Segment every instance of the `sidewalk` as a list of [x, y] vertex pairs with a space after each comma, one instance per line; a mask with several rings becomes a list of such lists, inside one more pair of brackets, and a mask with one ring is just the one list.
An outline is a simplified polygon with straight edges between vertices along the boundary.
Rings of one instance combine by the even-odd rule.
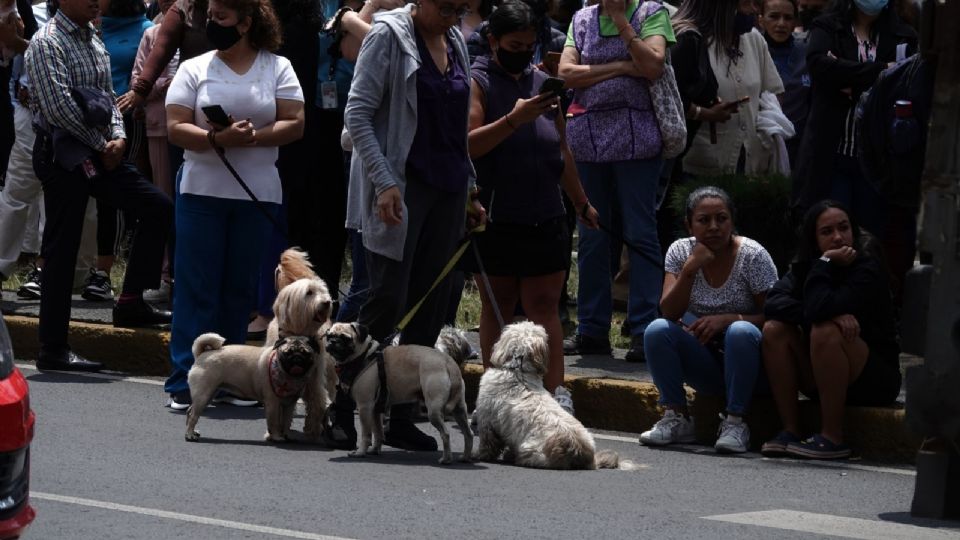
[[[628, 363], [623, 360], [626, 350], [615, 350], [613, 356], [569, 356], [565, 357], [566, 383], [574, 397], [577, 416], [586, 426], [596, 429], [638, 433], [647, 429], [661, 417], [656, 403], [658, 395], [645, 364]], [[74, 295], [70, 339], [71, 346], [78, 354], [104, 363], [109, 370], [142, 375], [166, 375], [169, 371], [168, 352], [169, 332], [141, 329], [116, 329], [111, 326], [112, 303], [90, 302]], [[864, 460], [898, 463], [913, 463], [920, 439], [910, 432], [904, 421], [903, 393], [897, 407], [883, 408], [848, 407], [846, 420], [848, 444], [860, 451]], [[37, 331], [38, 300], [23, 300], [10, 291], [3, 291], [0, 306], [18, 359], [35, 359], [38, 350]], [[688, 390], [699, 442], [713, 444], [723, 405], [722, 397], [702, 396], [695, 399], [692, 391]], [[748, 420], [752, 433], [752, 443], [755, 448], [776, 434], [780, 426], [774, 404], [769, 397], [756, 397]], [[468, 388], [467, 402], [474, 402], [482, 370], [479, 361], [472, 361], [464, 368], [464, 378]], [[801, 404], [803, 425], [812, 431], [818, 424], [818, 408], [815, 402], [806, 401]], [[477, 333], [467, 335], [475, 349], [479, 350]], [[913, 363], [918, 360], [902, 357], [902, 363]]]

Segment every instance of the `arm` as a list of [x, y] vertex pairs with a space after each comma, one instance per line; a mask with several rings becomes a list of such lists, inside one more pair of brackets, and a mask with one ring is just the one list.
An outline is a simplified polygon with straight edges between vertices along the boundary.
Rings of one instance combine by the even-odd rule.
[[587, 87], [618, 76], [635, 73], [635, 69], [632, 61], [619, 61], [606, 64], [592, 65], [580, 65], [580, 54], [575, 47], [564, 47], [558, 72], [560, 78], [564, 79], [567, 88], [573, 89]]
[[180, 11], [176, 5], [168, 10], [157, 32], [154, 44], [142, 67], [140, 75], [133, 83], [130, 91], [120, 99], [133, 98], [134, 93], [141, 102], [132, 105], [139, 105], [149, 94], [156, 81], [174, 56], [182, 41], [186, 28]]
[[618, 29], [620, 39], [624, 41], [634, 65], [639, 73], [649, 80], [657, 80], [662, 74], [666, 56], [666, 41], [664, 37], [659, 35], [650, 36], [644, 39], [640, 38], [627, 19], [623, 10], [611, 15]]
[[839, 91], [846, 88], [851, 88], [858, 93], [871, 86], [886, 66], [883, 62], [869, 62], [863, 63], [837, 58], [831, 50], [833, 40], [828, 30], [816, 26], [810, 33], [807, 52], [807, 67], [812, 78], [819, 83]]
[[304, 102], [285, 99], [277, 99], [277, 120], [270, 124], [256, 131], [256, 146], [267, 147], [278, 147], [300, 139], [303, 135], [304, 123]]
[[548, 94], [535, 96], [529, 99], [518, 99], [513, 110], [509, 113], [488, 124], [483, 124], [485, 116], [485, 95], [475, 79], [471, 84], [471, 107], [470, 111], [468, 145], [471, 158], [477, 158], [487, 154], [511, 135], [519, 126], [533, 121], [541, 115], [558, 107], [556, 98]]
[[346, 125], [354, 145], [354, 160], [358, 157], [362, 160], [367, 179], [374, 184], [377, 195], [398, 184], [389, 166], [374, 132], [373, 120], [378, 111], [387, 91], [387, 78], [389, 69], [385, 69], [384, 63], [389, 60], [393, 36], [389, 29], [384, 26], [382, 30], [375, 30], [369, 33], [363, 44], [357, 61], [344, 116]]
[[12, 50], [18, 54], [22, 53], [27, 49], [29, 42], [23, 37], [24, 29], [22, 21], [18, 18], [16, 13], [10, 13], [7, 17], [0, 21], [0, 44]]
[[565, 115], [558, 113], [555, 121], [557, 130], [560, 137], [561, 149], [564, 165], [561, 181], [562, 188], [573, 204], [579, 221], [592, 229], [598, 229], [599, 213], [590, 205], [580, 180], [575, 160], [567, 143], [565, 135]]
[[814, 262], [805, 282], [803, 303], [805, 320], [812, 322], [820, 322], [829, 320], [838, 315], [846, 314], [858, 311], [877, 294], [889, 294], [883, 282], [883, 274], [877, 262], [872, 257], [862, 257], [851, 266], [851, 270], [842, 281], [835, 274], [838, 270], [836, 261], [826, 262], [819, 260]]
[[39, 109], [50, 124], [64, 129], [91, 149], [101, 152], [107, 147], [107, 140], [101, 132], [84, 124], [82, 120], [83, 115], [70, 93], [68, 70], [62, 50], [47, 39], [34, 42], [28, 51], [25, 61]]
[[[171, 104], [166, 106], [167, 128], [169, 142], [190, 151], [201, 152], [212, 149], [206, 130], [194, 124], [194, 110], [180, 105]], [[220, 143], [214, 139], [215, 142]]]
[[789, 272], [776, 282], [768, 294], [764, 308], [764, 314], [766, 319], [774, 320], [799, 325], [804, 321], [804, 308], [803, 303], [799, 298], [795, 297], [796, 279], [792, 272]]

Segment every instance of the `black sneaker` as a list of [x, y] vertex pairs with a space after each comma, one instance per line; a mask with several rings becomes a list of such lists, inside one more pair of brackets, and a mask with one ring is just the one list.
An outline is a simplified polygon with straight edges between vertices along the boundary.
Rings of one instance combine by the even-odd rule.
[[41, 282], [42, 272], [40, 268], [35, 266], [28, 274], [25, 281], [23, 282], [18, 291], [18, 297], [33, 299], [39, 299], [41, 296]]
[[563, 341], [563, 349], [565, 355], [607, 355], [611, 354], [612, 350], [608, 337], [598, 338], [580, 334], [575, 334], [574, 336]]
[[435, 451], [439, 448], [436, 439], [419, 430], [411, 420], [404, 418], [392, 418], [385, 429], [384, 443], [395, 448], [414, 451]]
[[631, 345], [624, 358], [625, 361], [633, 363], [641, 363], [645, 362], [645, 356], [643, 334], [637, 335], [631, 337]]
[[88, 276], [84, 284], [81, 297], [89, 301], [112, 301], [114, 298], [114, 292], [110, 281], [110, 277], [107, 272], [94, 268], [90, 268]]
[[357, 448], [357, 433], [354, 422], [353, 410], [342, 406], [338, 408], [336, 402], [328, 408], [327, 416], [330, 421], [329, 425], [325, 425], [320, 435], [321, 443], [325, 446], [332, 449], [347, 450], [353, 450]]
[[186, 411], [193, 404], [189, 390], [183, 390], [175, 393], [171, 393], [166, 406], [175, 411]]

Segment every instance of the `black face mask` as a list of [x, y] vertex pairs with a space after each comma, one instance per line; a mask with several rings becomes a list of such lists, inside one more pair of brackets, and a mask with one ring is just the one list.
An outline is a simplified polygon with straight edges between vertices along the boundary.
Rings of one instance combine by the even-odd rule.
[[229, 26], [223, 26], [208, 18], [206, 25], [206, 35], [211, 44], [218, 50], [222, 51], [230, 48], [238, 42], [242, 37], [237, 28], [237, 25]]
[[514, 75], [520, 74], [525, 70], [532, 60], [535, 51], [525, 51], [515, 52], [506, 50], [502, 47], [499, 47], [496, 52], [496, 58], [502, 68], [508, 73]]
[[734, 19], [734, 31], [736, 35], [742, 35], [748, 33], [753, 29], [756, 17], [738, 12], [737, 12]]
[[821, 10], [817, 8], [809, 8], [803, 10], [799, 12], [799, 19], [802, 26], [805, 30], [809, 30], [814, 20], [821, 15]]

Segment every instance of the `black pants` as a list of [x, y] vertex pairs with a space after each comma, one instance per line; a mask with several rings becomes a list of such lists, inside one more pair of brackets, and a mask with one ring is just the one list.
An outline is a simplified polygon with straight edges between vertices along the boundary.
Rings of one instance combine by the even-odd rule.
[[91, 181], [78, 170], [68, 171], [48, 161], [48, 167], [44, 174], [38, 174], [43, 186], [46, 223], [42, 241], [46, 258], [41, 285], [39, 336], [42, 354], [59, 354], [68, 348], [67, 340], [71, 303], [72, 284], [86, 205], [91, 196], [138, 218], [140, 222], [131, 249], [122, 291], [126, 293], [139, 293], [145, 289], [158, 287], [166, 237], [172, 221], [172, 203], [168, 197], [139, 173], [133, 165], [125, 162], [112, 171], [106, 171], [100, 166], [100, 175]]
[[[404, 196], [408, 215], [408, 226], [402, 261], [397, 261], [367, 250], [367, 259], [370, 288], [367, 302], [361, 308], [358, 321], [367, 327], [371, 336], [379, 341], [390, 335], [400, 320], [427, 291], [455, 251], [464, 232], [466, 190], [459, 193], [445, 192], [415, 179], [409, 178]], [[416, 344], [433, 347], [444, 322], [451, 283], [449, 275], [429, 296], [401, 335], [400, 344]]]
[[14, 109], [9, 95], [10, 81], [10, 66], [4, 67], [0, 66], [0, 96], [0, 136], [0, 166], [2, 166], [2, 170], [0, 170], [0, 177], [6, 174], [9, 157], [15, 140], [14, 117]]
[[343, 151], [340, 144], [340, 136], [343, 125], [342, 112], [318, 110], [314, 107], [307, 107], [308, 125], [303, 138], [280, 148], [277, 164], [287, 202], [288, 237], [289, 245], [298, 247], [306, 251], [317, 273], [326, 283], [334, 299], [338, 299], [341, 272], [347, 239], [347, 232], [345, 228], [347, 188]]

